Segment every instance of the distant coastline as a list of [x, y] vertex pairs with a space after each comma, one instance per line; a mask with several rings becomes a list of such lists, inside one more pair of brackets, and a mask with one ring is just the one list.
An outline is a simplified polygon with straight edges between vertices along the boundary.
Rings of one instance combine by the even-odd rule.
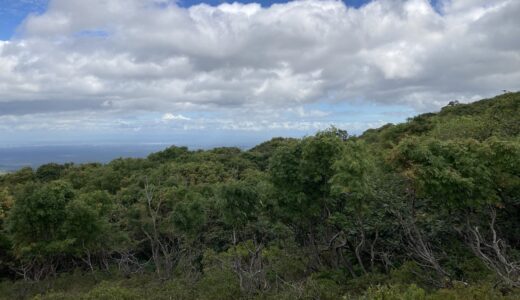
[[0, 148], [0, 174], [16, 171], [24, 167], [38, 168], [41, 165], [49, 163], [57, 163], [61, 164], [68, 163], [73, 163], [77, 164], [86, 163], [106, 163], [118, 158], [144, 158], [153, 152], [160, 151], [168, 146], [163, 145], [59, 145], [55, 146], [24, 146]]
[[[144, 143], [140, 144], [100, 144], [68, 145], [46, 145], [16, 146], [0, 147], [0, 174], [13, 172], [25, 167], [30, 167], [35, 169], [42, 165], [49, 163], [57, 163], [61, 164], [68, 163], [80, 164], [85, 163], [107, 163], [115, 159], [122, 158], [144, 158], [153, 153], [163, 150], [172, 145], [163, 143]], [[215, 147], [204, 147], [197, 145], [188, 145], [187, 147], [191, 149], [206, 149]], [[248, 146], [237, 146], [244, 149]]]

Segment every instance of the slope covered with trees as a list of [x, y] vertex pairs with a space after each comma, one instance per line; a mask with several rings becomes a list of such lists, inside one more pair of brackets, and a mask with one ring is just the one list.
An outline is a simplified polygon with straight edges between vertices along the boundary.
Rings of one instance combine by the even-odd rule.
[[234, 147], [192, 152], [183, 147], [172, 147], [143, 159], [118, 159], [106, 164], [46, 164], [35, 170], [27, 168], [0, 177], [0, 296], [9, 299], [417, 299], [518, 299], [520, 295], [520, 93], [510, 93], [469, 104], [452, 103], [437, 113], [423, 114], [397, 125], [390, 124], [355, 137], [335, 127], [301, 139], [276, 138], [244, 152]]

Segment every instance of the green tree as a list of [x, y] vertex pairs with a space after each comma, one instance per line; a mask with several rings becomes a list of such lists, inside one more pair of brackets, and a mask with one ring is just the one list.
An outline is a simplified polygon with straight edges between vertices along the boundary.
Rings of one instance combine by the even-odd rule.
[[269, 173], [274, 190], [273, 197], [276, 203], [271, 215], [291, 227], [298, 242], [309, 249], [313, 257], [313, 264], [319, 265], [323, 263], [321, 259], [321, 247], [328, 244], [332, 237], [327, 229], [326, 221], [339, 205], [338, 198], [333, 196], [331, 192], [331, 180], [334, 175], [334, 163], [340, 156], [343, 150], [346, 133], [333, 129], [321, 132], [315, 136], [305, 138], [299, 142], [279, 148], [270, 160]]
[[9, 215], [7, 228], [9, 237], [12, 241], [16, 257], [24, 263], [21, 267], [21, 272], [24, 277], [31, 277], [38, 278], [55, 272], [60, 256], [74, 250], [70, 247], [74, 244], [74, 238], [67, 235], [64, 226], [67, 220], [67, 205], [73, 200], [75, 195], [70, 184], [62, 181], [56, 181], [42, 185], [36, 184], [27, 184], [17, 196], [13, 207]]
[[44, 182], [46, 182], [59, 179], [62, 175], [66, 167], [67, 166], [57, 164], [55, 163], [48, 163], [50, 164], [45, 164], [39, 167], [36, 171], [36, 177], [40, 180]]
[[[341, 230], [334, 236], [337, 238], [341, 235], [345, 237], [347, 243], [354, 241], [351, 247], [357, 260], [358, 265], [364, 273], [367, 273], [363, 257], [363, 252], [368, 252], [370, 256], [369, 262], [373, 271], [376, 257], [375, 248], [378, 241], [380, 228], [382, 207], [378, 207], [379, 203], [376, 203], [375, 194], [376, 185], [378, 181], [377, 174], [376, 162], [367, 144], [359, 140], [351, 140], [346, 143], [341, 157], [334, 163], [333, 167], [335, 174], [331, 180], [333, 193], [338, 198], [341, 203], [340, 208], [335, 211], [329, 218], [329, 223], [333, 224]], [[353, 268], [347, 265], [351, 273], [354, 274]]]
[[508, 203], [508, 195], [513, 190], [517, 190], [518, 184], [520, 148], [517, 142], [506, 142], [495, 140], [480, 142], [470, 139], [465, 140], [441, 141], [434, 139], [427, 139], [409, 138], [400, 143], [396, 150], [394, 158], [403, 167], [403, 172], [413, 185], [418, 197], [429, 198], [443, 219], [447, 220], [464, 236], [467, 243], [474, 253], [491, 269], [509, 285], [519, 285], [517, 277], [520, 273], [520, 268], [516, 267], [515, 258], [507, 254], [507, 239], [503, 236], [497, 239], [497, 209], [504, 208]]

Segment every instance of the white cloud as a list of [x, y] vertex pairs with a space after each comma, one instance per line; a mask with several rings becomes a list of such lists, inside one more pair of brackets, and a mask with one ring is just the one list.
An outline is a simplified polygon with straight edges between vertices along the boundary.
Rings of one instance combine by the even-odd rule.
[[[93, 119], [175, 111], [185, 114], [191, 112], [225, 113], [232, 124], [222, 123], [222, 128], [315, 128], [314, 122], [327, 122], [326, 118], [334, 116], [334, 111], [303, 109], [307, 105], [326, 103], [373, 102], [380, 106], [397, 104], [412, 107], [418, 111], [435, 109], [453, 99], [471, 99], [493, 95], [504, 89], [517, 90], [520, 77], [520, 0], [445, 0], [440, 2], [438, 12], [425, 0], [376, 0], [358, 9], [348, 7], [341, 1], [304, 0], [262, 7], [258, 4], [223, 4], [216, 7], [205, 5], [181, 8], [169, 1], [147, 0], [51, 0], [45, 14], [28, 16], [13, 40], [0, 42], [0, 116], [31, 115], [35, 118], [67, 112], [87, 112]], [[166, 113], [162, 117], [162, 121], [191, 120], [181, 114]], [[190, 128], [211, 127], [212, 120], [198, 121], [194, 118]], [[272, 111], [268, 117], [259, 111]], [[9, 124], [4, 117], [0, 122]]]
[[169, 121], [178, 120], [187, 121], [191, 120], [191, 118], [183, 116], [184, 115], [178, 114], [180, 115], [176, 115], [169, 113], [167, 113], [163, 115], [162, 118], [163, 121]]
[[289, 109], [289, 111], [294, 111], [298, 116], [303, 118], [306, 117], [325, 117], [331, 114], [328, 112], [320, 110], [315, 109], [311, 110], [307, 110], [303, 107], [301, 106], [294, 109]]

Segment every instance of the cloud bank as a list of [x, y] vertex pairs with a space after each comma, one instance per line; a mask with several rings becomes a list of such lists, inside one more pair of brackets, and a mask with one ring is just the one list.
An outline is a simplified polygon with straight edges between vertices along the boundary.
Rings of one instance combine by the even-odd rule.
[[[520, 80], [520, 0], [439, 0], [435, 7], [427, 0], [374, 0], [359, 8], [350, 8], [340, 1], [303, 0], [263, 7], [258, 4], [222, 4], [215, 7], [204, 4], [183, 8], [168, 0], [51, 0], [45, 13], [27, 17], [12, 40], [0, 42], [0, 127], [11, 132], [36, 128], [75, 130], [87, 124], [93, 128], [114, 127], [139, 129], [172, 126], [179, 129], [221, 129], [269, 130], [274, 127], [301, 130], [320, 128], [335, 123], [362, 128], [382, 124], [387, 107], [401, 107], [410, 113], [437, 109], [451, 100], [468, 101], [496, 94], [505, 89], [517, 90]], [[349, 105], [371, 106], [379, 115], [359, 126], [361, 121], [336, 109]]]

